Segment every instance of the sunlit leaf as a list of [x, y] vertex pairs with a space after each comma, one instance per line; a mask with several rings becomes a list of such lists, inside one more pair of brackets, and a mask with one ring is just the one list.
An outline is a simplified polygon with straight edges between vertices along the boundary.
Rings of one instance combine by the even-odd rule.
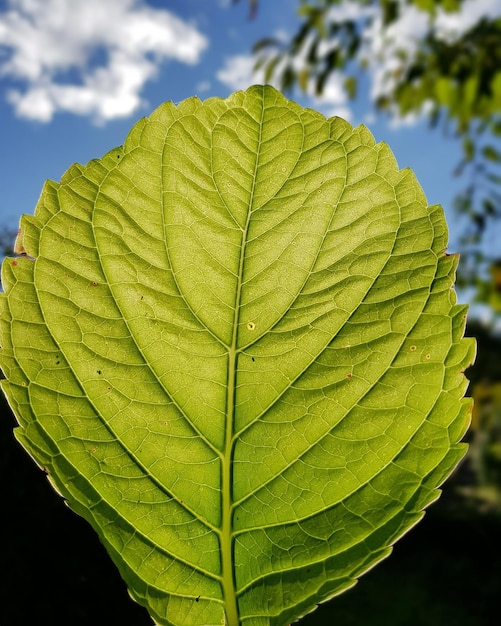
[[3, 388], [21, 424], [15, 433], [71, 507], [92, 524], [129, 586], [132, 596], [146, 607], [158, 624], [186, 626], [284, 626], [354, 584], [359, 576], [388, 554], [395, 540], [418, 520], [466, 449], [459, 442], [467, 427], [471, 405], [462, 399], [467, 383], [462, 373], [473, 357], [473, 343], [462, 339], [466, 307], [456, 306], [452, 284], [458, 257], [446, 255], [447, 231], [442, 208], [430, 206], [411, 171], [399, 170], [387, 145], [376, 144], [368, 131], [297, 106], [270, 87], [254, 87], [226, 99], [186, 100], [177, 107], [168, 102], [134, 126], [124, 146], [87, 165], [70, 167], [59, 184], [47, 182], [33, 217], [23, 218], [18, 246], [27, 256], [5, 260], [3, 267], [4, 294], [0, 299]]

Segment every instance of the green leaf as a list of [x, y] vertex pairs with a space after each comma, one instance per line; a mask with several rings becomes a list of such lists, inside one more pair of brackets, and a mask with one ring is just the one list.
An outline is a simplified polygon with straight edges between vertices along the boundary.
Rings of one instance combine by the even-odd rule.
[[390, 553], [392, 543], [423, 516], [423, 509], [439, 496], [437, 489], [466, 451], [460, 441], [468, 425], [471, 403], [462, 399], [467, 384], [462, 372], [473, 359], [474, 345], [463, 338], [465, 307], [456, 305], [452, 284], [458, 257], [446, 255], [447, 231], [442, 208], [429, 205], [412, 172], [398, 169], [389, 147], [376, 143], [365, 127], [352, 128], [340, 118], [327, 119], [287, 100], [271, 87], [254, 87], [227, 98], [165, 104], [134, 126], [124, 146], [87, 165], [70, 167], [59, 184], [47, 182], [33, 217], [23, 217], [17, 248], [28, 255], [3, 262], [4, 293], [0, 299], [3, 388], [19, 420], [18, 437], [71, 507], [93, 525], [135, 597], [160, 625], [284, 626], [355, 583], [356, 578]]
[[436, 80], [435, 85], [435, 95], [439, 105], [446, 106], [446, 107], [450, 106], [456, 96], [456, 90], [453, 84], [448, 77], [441, 76]]
[[501, 152], [492, 145], [487, 145], [482, 148], [482, 154], [487, 160], [499, 163], [501, 162]]
[[356, 78], [354, 77], [346, 77], [344, 81], [344, 87], [346, 90], [349, 98], [351, 99], [355, 99], [357, 94], [357, 90], [358, 82]]
[[475, 143], [471, 137], [472, 136], [465, 136], [462, 141], [462, 145], [463, 151], [466, 161], [471, 161], [475, 158], [476, 147]]

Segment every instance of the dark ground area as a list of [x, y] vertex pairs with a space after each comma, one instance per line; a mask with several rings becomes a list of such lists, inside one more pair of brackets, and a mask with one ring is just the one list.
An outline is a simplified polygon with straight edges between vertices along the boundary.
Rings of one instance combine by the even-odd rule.
[[[121, 578], [90, 526], [66, 507], [12, 435], [13, 420], [2, 398], [0, 405], [0, 466], [3, 479], [2, 544], [0, 591], [0, 626], [52, 626], [56, 624], [71, 626], [152, 626], [147, 613], [130, 599]], [[501, 517], [457, 506], [452, 490], [447, 487], [439, 502], [431, 506], [425, 518], [396, 545], [393, 554], [361, 579], [354, 588], [321, 607], [300, 622], [305, 626], [491, 626], [501, 624]]]

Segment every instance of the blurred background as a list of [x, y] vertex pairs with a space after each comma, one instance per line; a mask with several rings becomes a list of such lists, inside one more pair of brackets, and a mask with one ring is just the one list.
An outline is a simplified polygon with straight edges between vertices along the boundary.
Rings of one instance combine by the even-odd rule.
[[[67, 0], [0, 0], [0, 249], [2, 256], [11, 254], [20, 214], [32, 214], [45, 179], [58, 180], [73, 162], [84, 163], [121, 144], [133, 123], [167, 100], [180, 101], [189, 97], [223, 96], [254, 83], [270, 82], [296, 101], [328, 116], [340, 115], [355, 125], [366, 124], [378, 141], [387, 141], [401, 166], [412, 168], [431, 203], [443, 205], [450, 229], [449, 251], [462, 254], [457, 284], [458, 301], [471, 304], [467, 334], [478, 338], [478, 360], [467, 372], [475, 403], [467, 457], [445, 486], [440, 500], [431, 506], [423, 521], [397, 544], [393, 554], [353, 588], [300, 622], [307, 624], [414, 626], [484, 626], [499, 624], [501, 579], [501, 222], [501, 2], [495, 0]], [[125, 587], [92, 530], [66, 507], [12, 436], [15, 420], [2, 397], [0, 408], [0, 467], [3, 478], [3, 542], [0, 572], [0, 622], [1, 626], [49, 625], [54, 623], [139, 626], [151, 623], [145, 611], [128, 599]]]

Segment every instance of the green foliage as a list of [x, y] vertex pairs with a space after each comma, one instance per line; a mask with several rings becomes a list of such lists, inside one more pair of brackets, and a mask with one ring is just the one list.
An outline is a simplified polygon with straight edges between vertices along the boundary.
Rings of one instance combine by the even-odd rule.
[[226, 99], [186, 100], [177, 107], [168, 102], [134, 126], [123, 146], [86, 165], [70, 167], [59, 184], [47, 182], [33, 217], [23, 216], [17, 249], [28, 256], [8, 259], [3, 264], [4, 295], [0, 297], [3, 388], [19, 420], [17, 438], [43, 468], [70, 506], [93, 525], [135, 597], [159, 624], [187, 626], [284, 626], [355, 583], [356, 578], [391, 552], [391, 544], [423, 516], [423, 509], [439, 495], [437, 489], [466, 451], [462, 439], [471, 413], [463, 371], [473, 358], [474, 342], [463, 339], [465, 307], [456, 305], [452, 284], [458, 257], [446, 255], [447, 231], [441, 207], [429, 206], [411, 171], [399, 170], [387, 145], [376, 144], [368, 131], [297, 106], [270, 87], [254, 87]]
[[460, 38], [451, 42], [440, 39], [432, 28], [423, 41], [415, 57], [402, 75], [392, 96], [403, 114], [421, 110], [426, 101], [434, 104], [430, 114], [434, 118], [444, 111], [448, 119], [455, 121], [459, 133], [466, 133], [470, 128], [473, 120], [483, 120], [488, 121], [501, 110], [501, 27], [501, 20], [488, 21], [484, 19], [476, 24]]

